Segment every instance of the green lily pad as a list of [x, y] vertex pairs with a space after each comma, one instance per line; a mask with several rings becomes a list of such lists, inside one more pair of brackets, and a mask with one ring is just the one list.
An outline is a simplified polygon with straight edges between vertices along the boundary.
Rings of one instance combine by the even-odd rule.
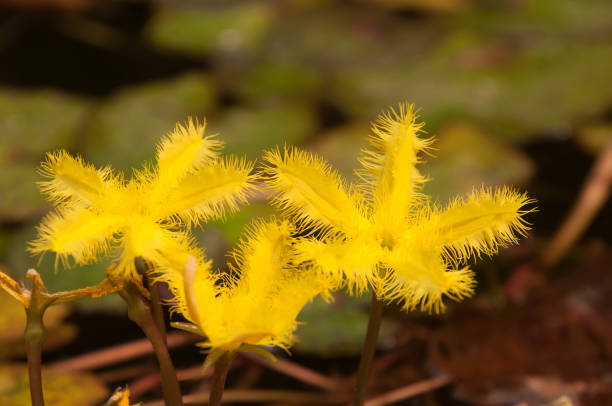
[[433, 157], [426, 157], [422, 171], [431, 179], [425, 186], [425, 193], [443, 203], [458, 195], [464, 195], [481, 186], [514, 185], [524, 184], [531, 177], [535, 170], [533, 162], [519, 150], [500, 142], [484, 133], [476, 126], [466, 123], [455, 123], [444, 128], [436, 134], [436, 142], [434, 146]]
[[[356, 296], [350, 296], [340, 293], [336, 293], [334, 302], [326, 303], [321, 297], [317, 297], [303, 309], [298, 318], [301, 323], [298, 328], [296, 333], [298, 340], [294, 347], [295, 351], [302, 353], [315, 354], [322, 357], [355, 356], [361, 352], [366, 333], [369, 315], [368, 307], [370, 302], [370, 295]], [[383, 319], [379, 336], [379, 343], [383, 343], [395, 333], [396, 327], [392, 322]]]
[[355, 170], [360, 169], [361, 166], [357, 159], [361, 156], [361, 150], [369, 146], [367, 139], [371, 127], [366, 123], [358, 123], [358, 122], [334, 128], [322, 134], [313, 141], [307, 145], [307, 148], [325, 159], [347, 180], [356, 181]]
[[37, 172], [40, 161], [46, 152], [59, 148], [71, 148], [75, 146], [78, 131], [88, 114], [91, 103], [84, 99], [51, 90], [23, 90], [0, 88], [0, 221], [6, 221], [15, 223], [24, 221], [40, 215], [46, 207], [35, 183], [41, 179]]
[[176, 123], [185, 121], [190, 116], [202, 119], [213, 106], [215, 99], [215, 94], [210, 78], [198, 72], [172, 79], [125, 88], [104, 102], [94, 116], [88, 131], [83, 153], [86, 158], [99, 166], [111, 165], [117, 169], [130, 172], [131, 168], [140, 168], [145, 160], [153, 160], [156, 144], [160, 138], [175, 128]]
[[91, 105], [89, 101], [54, 90], [47, 90], [27, 91], [0, 87], [0, 135], [0, 165], [10, 162], [31, 161], [38, 161], [45, 152], [61, 147], [66, 148], [73, 146], [78, 129]]
[[250, 100], [259, 101], [270, 97], [297, 99], [303, 100], [306, 98], [312, 99], [321, 91], [322, 85], [322, 80], [321, 73], [306, 64], [301, 64], [293, 62], [273, 60], [267, 60], [244, 72], [237, 72], [234, 76], [238, 79], [235, 84], [238, 93]]
[[0, 221], [16, 223], [40, 217], [48, 208], [48, 206], [35, 183], [43, 179], [37, 172], [39, 162], [29, 161], [24, 162], [0, 162]]
[[[92, 406], [98, 404], [106, 397], [108, 392], [106, 387], [92, 375], [82, 374], [64, 373], [42, 369], [42, 382], [45, 400], [45, 404], [49, 406]], [[0, 403], [4, 406], [21, 406], [30, 404], [29, 382], [27, 365], [19, 364], [2, 364], [0, 368]]]
[[[520, 141], [537, 133], [568, 127], [573, 119], [599, 111], [609, 103], [612, 86], [606, 78], [612, 67], [611, 47], [602, 45], [565, 45], [545, 52], [539, 49], [517, 55], [513, 63], [502, 69], [479, 73], [460, 71], [451, 62], [441, 66], [433, 65], [430, 59], [408, 66], [362, 67], [342, 72], [335, 82], [337, 86], [332, 94], [338, 104], [357, 116], [366, 117], [385, 106], [407, 101], [416, 103], [429, 127], [434, 130], [449, 120], [469, 119], [485, 126], [492, 135], [514, 141]], [[560, 85], [564, 83], [581, 83], [579, 88]]]
[[268, 218], [275, 213], [273, 209], [267, 202], [256, 201], [247, 206], [243, 206], [240, 211], [227, 216], [225, 220], [216, 220], [211, 225], [221, 232], [230, 245], [234, 245], [243, 237], [244, 227], [257, 218]]
[[229, 110], [220, 118], [210, 122], [210, 131], [220, 133], [220, 137], [225, 143], [225, 153], [231, 153], [251, 159], [259, 159], [264, 150], [278, 146], [282, 148], [283, 145], [298, 145], [304, 142], [308, 137], [313, 135], [316, 129], [316, 120], [312, 111], [303, 106], [286, 104], [281, 106], [273, 105], [254, 108], [238, 107]]
[[203, 3], [189, 7], [188, 3], [177, 7], [162, 7], [149, 24], [147, 35], [151, 42], [161, 47], [197, 54], [209, 53], [217, 50], [235, 52], [233, 51], [253, 50], [260, 46], [268, 30], [272, 10], [268, 4], [262, 3], [236, 3], [220, 8], [212, 7], [208, 8]]
[[[607, 78], [612, 68], [612, 48], [604, 33], [612, 28], [611, 19], [604, 17], [612, 14], [612, 3], [597, 1], [577, 5], [574, 1], [546, 2], [546, 9], [532, 10], [533, 2], [510, 13], [502, 7], [465, 12], [452, 24], [442, 18], [425, 24], [405, 24], [392, 18], [372, 16], [368, 22], [379, 29], [371, 42], [385, 44], [384, 49], [374, 50], [366, 39], [362, 40], [363, 47], [351, 47], [347, 57], [322, 54], [325, 62], [334, 62], [327, 96], [338, 107], [358, 118], [371, 117], [382, 108], [404, 101], [413, 102], [420, 108], [430, 130], [435, 130], [450, 120], [467, 119], [481, 125], [494, 136], [516, 142], [570, 128], [574, 121], [604, 110], [609, 104], [612, 84]], [[315, 36], [327, 36], [326, 42], [331, 42], [350, 29], [331, 29], [325, 24], [319, 24]], [[557, 7], [564, 9], [585, 8], [578, 14], [593, 16], [593, 25], [590, 19], [579, 19], [568, 11], [558, 12]], [[297, 39], [302, 42], [290, 45], [297, 50], [312, 46], [312, 40]]]

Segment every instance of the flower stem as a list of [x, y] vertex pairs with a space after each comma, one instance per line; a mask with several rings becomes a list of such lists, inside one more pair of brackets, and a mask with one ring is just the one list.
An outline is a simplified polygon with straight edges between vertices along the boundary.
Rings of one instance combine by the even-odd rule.
[[33, 284], [28, 305], [26, 309], [27, 322], [24, 334], [28, 364], [31, 400], [33, 406], [44, 406], [44, 398], [43, 394], [41, 366], [42, 360], [42, 345], [44, 340], [45, 332], [43, 321], [44, 312], [49, 304], [49, 300], [41, 291], [44, 287], [40, 278], [35, 278], [34, 274], [29, 272], [27, 276], [32, 278]]
[[128, 317], [139, 326], [151, 343], [157, 358], [162, 379], [162, 388], [166, 406], [183, 406], [180, 387], [172, 361], [170, 357], [166, 343], [158, 328], [152, 315], [151, 309], [147, 301], [141, 296], [136, 287], [129, 283], [119, 293], [126, 303], [128, 308]]
[[159, 284], [153, 281], [150, 277], [150, 264], [141, 257], [137, 257], [134, 261], [137, 270], [142, 276], [145, 285], [151, 296], [151, 308], [152, 314], [158, 329], [165, 342], [167, 336], [164, 314], [159, 291]]
[[147, 278], [148, 287], [151, 294], [151, 305], [152, 315], [158, 329], [161, 335], [165, 343], [167, 333], [163, 308], [161, 303], [160, 292], [160, 285], [149, 278]]
[[353, 406], [362, 406], [365, 402], [367, 388], [371, 372], [371, 367], [376, 349], [382, 316], [383, 303], [373, 291], [367, 332], [360, 360], [354, 399]]
[[28, 269], [26, 276], [32, 283], [31, 290], [24, 289], [21, 285], [4, 273], [0, 271], [0, 289], [4, 290], [23, 305], [26, 311], [27, 322], [24, 334], [25, 345], [28, 363], [28, 368], [31, 398], [31, 405], [36, 406], [44, 406], [44, 395], [42, 385], [42, 375], [41, 371], [42, 357], [42, 347], [45, 336], [45, 329], [43, 321], [44, 314], [47, 308], [87, 297], [98, 297], [117, 292], [121, 288], [107, 277], [98, 285], [75, 290], [49, 293], [39, 273], [33, 269]]
[[27, 319], [27, 323], [24, 336], [25, 336], [26, 347], [28, 366], [29, 377], [32, 406], [44, 406], [44, 402], [42, 384], [41, 363], [42, 355], [42, 344], [44, 339], [45, 331], [42, 319], [42, 312], [37, 309], [26, 309]]
[[220, 406], [222, 403], [222, 398], [226, 379], [231, 362], [234, 358], [234, 354], [230, 352], [226, 352], [215, 362], [209, 400], [209, 406]]

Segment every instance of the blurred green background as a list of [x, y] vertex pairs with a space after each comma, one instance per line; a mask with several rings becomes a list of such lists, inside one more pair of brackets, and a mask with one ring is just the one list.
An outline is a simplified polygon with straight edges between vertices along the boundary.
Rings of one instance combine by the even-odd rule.
[[[437, 137], [435, 157], [431, 157], [424, 170], [432, 179], [425, 191], [442, 203], [455, 194], [469, 192], [474, 185], [513, 184], [527, 188], [541, 173], [535, 150], [546, 156], [546, 149], [569, 143], [583, 166], [572, 173], [573, 159], [554, 163], [559, 169], [559, 179], [581, 179], [590, 161], [612, 136], [612, 2], [608, 0], [298, 0], [279, 1], [9, 0], [0, 10], [0, 261], [17, 279], [35, 265], [52, 289], [74, 288], [100, 281], [107, 262], [82, 269], [54, 270], [52, 255], [33, 259], [24, 249], [35, 236], [35, 226], [49, 208], [37, 191], [37, 167], [46, 152], [62, 147], [100, 166], [109, 164], [126, 172], [153, 158], [156, 141], [189, 115], [208, 118], [208, 133], [218, 133], [226, 144], [225, 152], [258, 159], [264, 149], [283, 144], [299, 145], [320, 153], [351, 179], [371, 121], [382, 110], [405, 100], [416, 104], [429, 132]], [[336, 333], [324, 334], [343, 343], [319, 343], [307, 329], [301, 335], [303, 346], [318, 352], [358, 349], [367, 319], [362, 307], [364, 300], [340, 300], [326, 318], [317, 317], [328, 305], [313, 303], [304, 316], [311, 327]], [[237, 241], [243, 224], [253, 217], [272, 213], [263, 200], [256, 200], [225, 222], [208, 225], [197, 237], [219, 265], [226, 249]], [[564, 189], [552, 194], [529, 190], [542, 201], [540, 211], [562, 215], [577, 191]], [[118, 306], [117, 300], [84, 302], [84, 306]]]

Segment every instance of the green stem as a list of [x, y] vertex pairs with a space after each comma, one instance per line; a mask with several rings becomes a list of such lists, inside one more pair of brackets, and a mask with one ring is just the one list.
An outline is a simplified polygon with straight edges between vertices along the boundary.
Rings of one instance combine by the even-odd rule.
[[42, 346], [45, 335], [45, 328], [43, 322], [43, 318], [44, 312], [52, 301], [40, 290], [45, 288], [40, 278], [36, 278], [34, 274], [29, 271], [28, 276], [32, 278], [33, 284], [28, 305], [26, 309], [27, 322], [24, 334], [28, 364], [31, 400], [33, 406], [44, 406], [44, 398], [42, 384], [42, 375], [41, 371], [42, 357]]
[[128, 284], [119, 293], [126, 303], [128, 308], [128, 317], [138, 325], [152, 344], [155, 353], [159, 364], [162, 381], [162, 388], [166, 406], [183, 406], [181, 392], [175, 370], [167, 348], [166, 342], [162, 336], [153, 318], [150, 306], [133, 285]]
[[362, 406], [365, 402], [368, 384], [371, 372], [371, 368], [377, 344], [382, 316], [383, 306], [383, 302], [379, 299], [373, 291], [368, 325], [366, 337], [360, 360], [354, 399], [353, 406]]
[[116, 292], [118, 288], [111, 280], [106, 279], [97, 286], [63, 292], [48, 293], [42, 279], [36, 270], [32, 269], [27, 271], [26, 277], [32, 281], [32, 287], [30, 291], [24, 290], [17, 282], [0, 271], [0, 287], [10, 294], [25, 306], [27, 321], [24, 333], [24, 338], [27, 357], [31, 400], [32, 406], [44, 406], [44, 395], [42, 385], [42, 374], [41, 370], [42, 358], [42, 347], [45, 336], [45, 329], [43, 321], [44, 313], [48, 307], [55, 305], [72, 301], [85, 297], [100, 296]]
[[44, 401], [42, 385], [41, 362], [42, 364], [42, 344], [44, 339], [45, 331], [42, 319], [42, 312], [37, 309], [28, 308], [26, 311], [27, 317], [27, 323], [24, 336], [25, 338], [29, 377], [32, 406], [44, 406]]
[[222, 403], [222, 398], [226, 379], [230, 366], [231, 362], [234, 358], [234, 354], [230, 352], [226, 352], [215, 362], [209, 400], [209, 406], [220, 406]]

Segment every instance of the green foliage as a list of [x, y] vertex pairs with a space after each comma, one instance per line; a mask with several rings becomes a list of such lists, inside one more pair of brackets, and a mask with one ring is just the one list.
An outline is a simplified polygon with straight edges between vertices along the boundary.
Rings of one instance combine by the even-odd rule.
[[255, 108], [247, 108], [243, 107], [228, 109], [223, 116], [210, 122], [210, 132], [223, 134], [226, 152], [241, 155], [245, 155], [250, 159], [257, 159], [263, 150], [278, 145], [293, 145], [302, 143], [315, 132], [315, 126], [313, 114], [308, 108], [298, 105], [282, 104], [284, 105], [268, 105]]
[[208, 53], [218, 50], [226, 51], [251, 50], [260, 46], [269, 27], [269, 7], [264, 4], [243, 4], [218, 9], [214, 8], [208, 9], [196, 6], [190, 7], [184, 6], [173, 8], [165, 8], [160, 10], [150, 25], [148, 31], [148, 35], [151, 41], [158, 46], [197, 54]]
[[[294, 347], [297, 352], [312, 354], [323, 357], [346, 356], [355, 356], [361, 352], [367, 328], [369, 314], [367, 309], [370, 302], [370, 295], [360, 296], [350, 296], [340, 293], [336, 293], [333, 303], [327, 303], [320, 297], [315, 298], [312, 303], [306, 306], [300, 315], [300, 319], [303, 323], [298, 328], [296, 335], [299, 339]], [[383, 343], [391, 338], [396, 330], [396, 326], [388, 320], [384, 320], [381, 329], [379, 342]]]
[[[92, 406], [98, 404], [107, 396], [107, 388], [91, 374], [72, 374], [53, 371], [43, 371], [43, 385], [45, 389], [45, 404], [49, 406], [70, 406], [74, 405], [85, 406]], [[1, 364], [0, 369], [0, 403], [4, 406], [21, 406], [30, 404], [30, 400], [27, 366], [19, 364]]]
[[167, 80], [132, 86], [121, 90], [102, 103], [96, 111], [86, 132], [83, 150], [84, 156], [98, 166], [111, 165], [115, 168], [123, 171], [140, 166], [145, 159], [151, 161], [154, 155], [155, 144], [160, 137], [174, 129], [175, 123], [183, 121], [189, 116], [201, 118], [215, 105], [215, 92], [209, 76], [199, 73], [193, 73]]

